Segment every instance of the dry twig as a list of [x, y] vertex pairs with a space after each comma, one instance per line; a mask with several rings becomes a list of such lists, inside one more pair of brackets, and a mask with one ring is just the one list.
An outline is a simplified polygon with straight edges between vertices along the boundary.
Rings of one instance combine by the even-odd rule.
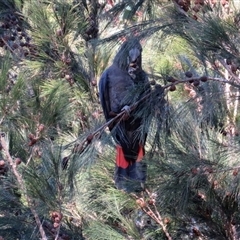
[[5, 138], [5, 134], [3, 133], [1, 133], [0, 138], [0, 142], [2, 146], [2, 148], [5, 153], [6, 159], [11, 169], [17, 180], [19, 187], [27, 201], [29, 207], [33, 215], [38, 226], [41, 237], [42, 240], [47, 240], [47, 236], [46, 235], [39, 217], [36, 210], [35, 209], [32, 199], [28, 196], [24, 181], [20, 173], [18, 172], [16, 163], [13, 160], [9, 152], [8, 145]]
[[137, 203], [145, 213], [155, 221], [162, 229], [165, 235], [168, 240], [172, 240], [172, 238], [170, 234], [167, 229], [166, 225], [163, 220], [157, 208], [155, 203], [155, 199], [152, 199], [152, 195], [146, 188], [145, 191], [150, 199], [147, 202], [144, 198], [140, 198], [136, 195], [134, 194], [130, 194], [135, 197]]
[[[77, 152], [81, 154], [87, 147], [92, 141], [96, 136], [100, 136], [104, 130], [114, 122], [120, 122], [123, 118], [126, 113], [125, 109], [119, 113], [113, 118], [104, 124], [89, 135], [80, 143], [75, 146], [71, 154], [63, 159], [63, 169], [65, 169], [72, 154], [76, 153]], [[192, 78], [182, 79], [184, 80], [175, 79], [175, 81], [160, 87], [164, 90], [162, 91], [170, 89], [171, 86], [175, 86], [178, 84], [192, 82], [196, 80], [201, 81], [201, 77], [190, 77]], [[158, 91], [160, 90], [156, 89], [154, 90], [153, 90], [148, 93], [138, 101], [131, 105], [129, 110], [131, 110], [129, 112], [133, 111], [140, 103], [146, 100], [151, 96]], [[235, 83], [234, 82], [219, 78], [215, 78], [207, 77], [207, 80], [216, 81], [223, 83], [233, 85], [231, 86], [236, 87], [240, 88], [240, 85]]]

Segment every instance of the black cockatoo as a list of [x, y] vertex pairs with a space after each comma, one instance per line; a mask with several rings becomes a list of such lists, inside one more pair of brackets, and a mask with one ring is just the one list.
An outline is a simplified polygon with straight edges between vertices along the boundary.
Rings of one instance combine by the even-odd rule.
[[142, 102], [133, 110], [129, 112], [129, 106], [137, 101], [150, 92], [150, 87], [146, 73], [142, 69], [141, 63], [142, 61], [142, 49], [141, 45], [137, 39], [133, 38], [123, 43], [115, 57], [112, 65], [105, 70], [102, 75], [99, 82], [99, 92], [100, 100], [106, 120], [108, 121], [125, 109], [126, 113], [124, 118], [113, 123], [109, 128], [117, 145], [115, 177], [115, 184], [118, 189], [122, 189], [128, 192], [133, 191], [141, 190], [146, 179], [146, 164], [143, 163], [142, 159], [145, 153], [144, 146], [146, 141], [147, 133], [143, 125], [144, 118], [143, 113], [139, 114], [144, 108], [147, 100]]

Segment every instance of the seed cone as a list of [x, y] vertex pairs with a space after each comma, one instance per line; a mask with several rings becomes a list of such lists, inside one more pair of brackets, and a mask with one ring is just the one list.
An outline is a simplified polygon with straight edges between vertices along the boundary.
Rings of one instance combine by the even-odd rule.
[[171, 76], [167, 78], [167, 81], [170, 82], [175, 82], [177, 80], [173, 77]]
[[200, 81], [205, 82], [208, 80], [207, 76], [202, 76], [200, 79]]
[[170, 86], [169, 90], [171, 91], [175, 91], [176, 90], [176, 86], [175, 85], [171, 85], [173, 86]]
[[185, 71], [185, 76], [189, 78], [191, 78], [193, 76], [192, 72], [188, 71], [186, 73]]
[[0, 168], [3, 168], [5, 165], [5, 161], [4, 160], [0, 160]]
[[199, 86], [200, 82], [199, 80], [194, 80], [193, 85], [195, 86]]
[[20, 158], [16, 158], [15, 161], [16, 165], [17, 165], [21, 164], [22, 160]]

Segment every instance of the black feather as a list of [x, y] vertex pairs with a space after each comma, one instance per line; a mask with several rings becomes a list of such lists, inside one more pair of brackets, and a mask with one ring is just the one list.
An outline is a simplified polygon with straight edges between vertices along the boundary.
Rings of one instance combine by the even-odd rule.
[[[117, 113], [121, 112], [122, 108], [127, 105], [129, 106], [137, 101], [147, 93], [149, 93], [150, 86], [148, 83], [148, 79], [146, 73], [142, 70], [141, 61], [141, 56], [142, 48], [139, 42], [136, 38], [130, 40], [123, 43], [115, 57], [112, 65], [103, 72], [99, 82], [99, 91], [100, 99], [104, 114], [107, 121], [113, 118], [112, 113]], [[123, 120], [112, 125], [109, 128], [117, 144], [121, 145], [126, 161], [132, 162], [136, 161], [140, 147], [143, 147], [145, 143], [147, 135], [141, 131], [141, 125], [143, 124], [143, 120], [141, 116], [138, 116], [139, 106], [131, 112], [130, 117], [125, 120]]]

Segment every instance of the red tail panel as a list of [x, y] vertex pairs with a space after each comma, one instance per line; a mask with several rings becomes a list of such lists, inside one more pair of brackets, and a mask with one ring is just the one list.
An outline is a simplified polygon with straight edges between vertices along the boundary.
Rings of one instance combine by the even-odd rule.
[[144, 155], [144, 151], [143, 146], [140, 146], [138, 155], [137, 160], [137, 162], [140, 162], [142, 159]]
[[118, 145], [117, 146], [117, 151], [116, 160], [116, 164], [117, 166], [122, 168], [125, 169], [129, 166], [129, 164], [125, 159], [122, 149], [122, 147]]

